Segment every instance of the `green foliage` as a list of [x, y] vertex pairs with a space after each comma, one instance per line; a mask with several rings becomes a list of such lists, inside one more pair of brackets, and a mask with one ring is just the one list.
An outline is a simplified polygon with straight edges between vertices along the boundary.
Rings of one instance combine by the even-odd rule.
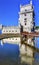
[[39, 26], [36, 26], [35, 29], [39, 29]]

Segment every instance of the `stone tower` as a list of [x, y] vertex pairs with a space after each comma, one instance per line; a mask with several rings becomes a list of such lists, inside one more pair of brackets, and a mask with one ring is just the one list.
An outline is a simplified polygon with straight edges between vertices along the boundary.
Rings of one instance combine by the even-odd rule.
[[28, 5], [21, 6], [20, 4], [20, 6], [19, 19], [20, 24], [23, 28], [23, 32], [28, 31], [26, 32], [31, 32], [33, 28], [34, 24], [33, 26], [33, 8], [32, 4], [28, 4]]
[[[20, 5], [20, 12], [19, 12], [19, 22], [21, 26], [21, 32], [29, 32], [29, 33], [34, 31], [34, 18], [33, 18], [34, 17], [33, 13], [35, 13], [33, 11], [32, 1], [30, 1], [30, 4], [27, 4], [27, 5], [23, 5], [24, 6]], [[22, 46], [21, 46], [20, 54], [21, 54], [21, 60], [26, 61], [26, 57], [23, 54], [27, 54], [27, 56], [33, 57], [33, 54], [34, 54], [33, 49], [31, 49], [30, 47], [27, 46], [25, 46], [25, 44], [22, 44]], [[34, 38], [28, 37], [27, 36], [23, 36], [23, 38], [25, 38], [25, 39], [27, 42], [26, 42], [27, 44], [34, 46]], [[26, 39], [27, 39], [27, 40]], [[24, 53], [23, 53], [24, 52]], [[23, 55], [23, 56], [22, 56]]]

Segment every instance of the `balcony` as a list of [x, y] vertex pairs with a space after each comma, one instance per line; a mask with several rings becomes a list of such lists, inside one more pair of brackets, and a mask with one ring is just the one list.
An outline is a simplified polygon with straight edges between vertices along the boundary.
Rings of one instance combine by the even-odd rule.
[[29, 13], [33, 11], [33, 9], [31, 10], [25, 10], [27, 11], [24, 10], [19, 13], [22, 14]]

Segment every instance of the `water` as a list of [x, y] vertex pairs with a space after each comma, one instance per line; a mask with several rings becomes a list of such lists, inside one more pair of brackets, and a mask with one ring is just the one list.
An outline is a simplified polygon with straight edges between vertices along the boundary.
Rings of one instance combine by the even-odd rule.
[[[22, 62], [22, 64], [20, 59], [21, 59], [19, 56], [20, 52], [19, 51], [19, 46], [14, 44], [13, 45], [11, 44], [6, 44], [8, 43], [4, 44], [2, 47], [0, 44], [0, 65], [29, 65], [29, 64], [32, 59], [33, 58], [27, 57], [25, 56], [27, 62], [28, 59], [29, 63], [25, 62], [27, 63]], [[35, 53], [34, 59], [31, 65], [39, 65], [39, 53]]]

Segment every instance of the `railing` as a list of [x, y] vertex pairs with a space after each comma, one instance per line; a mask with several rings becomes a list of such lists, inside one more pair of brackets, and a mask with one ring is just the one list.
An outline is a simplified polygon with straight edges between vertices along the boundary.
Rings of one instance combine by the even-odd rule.
[[39, 32], [29, 32], [31, 33], [27, 32], [25, 32], [18, 34], [19, 33], [15, 34], [12, 33], [11, 35], [11, 33], [7, 34], [9, 33], [5, 34], [0, 34], [0, 40], [6, 38], [17, 37], [22, 37], [22, 35], [26, 35], [30, 37], [39, 37]]

